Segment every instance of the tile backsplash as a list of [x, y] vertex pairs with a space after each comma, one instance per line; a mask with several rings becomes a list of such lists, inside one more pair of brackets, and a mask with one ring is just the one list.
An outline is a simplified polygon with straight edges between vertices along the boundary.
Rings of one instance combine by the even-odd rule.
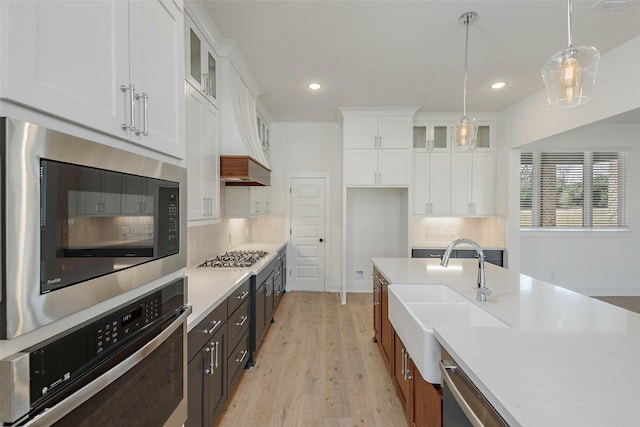
[[491, 248], [505, 248], [505, 227], [503, 219], [499, 217], [467, 218], [431, 217], [422, 217], [414, 216], [412, 219], [412, 230], [411, 235], [412, 247], [445, 247], [453, 240], [464, 237], [472, 239], [478, 242], [482, 247]]
[[197, 265], [210, 258], [248, 242], [275, 242], [284, 240], [284, 215], [272, 215], [270, 216], [260, 216], [252, 218], [223, 218], [220, 223], [188, 227], [187, 240], [187, 266]]

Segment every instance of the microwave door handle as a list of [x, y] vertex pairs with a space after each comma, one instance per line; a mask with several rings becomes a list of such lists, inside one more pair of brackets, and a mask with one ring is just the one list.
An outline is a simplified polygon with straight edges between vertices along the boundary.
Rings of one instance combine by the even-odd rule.
[[107, 387], [141, 362], [168, 339], [172, 333], [186, 324], [187, 318], [192, 311], [192, 306], [187, 306], [183, 312], [174, 320], [172, 324], [134, 353], [126, 359], [85, 386], [52, 407], [47, 409], [24, 425], [33, 427], [43, 425], [50, 425], [59, 420]]

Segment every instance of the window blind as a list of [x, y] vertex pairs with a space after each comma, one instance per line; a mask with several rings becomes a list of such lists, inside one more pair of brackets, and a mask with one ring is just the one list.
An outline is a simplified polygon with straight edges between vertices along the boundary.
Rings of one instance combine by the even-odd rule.
[[628, 152], [522, 152], [520, 172], [520, 222], [522, 228], [628, 228], [627, 206], [628, 202]]

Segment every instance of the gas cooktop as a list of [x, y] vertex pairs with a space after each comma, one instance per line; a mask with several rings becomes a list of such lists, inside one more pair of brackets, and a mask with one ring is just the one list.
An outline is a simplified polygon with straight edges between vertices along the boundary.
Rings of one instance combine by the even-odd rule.
[[242, 250], [240, 251], [233, 251], [227, 252], [223, 255], [219, 255], [212, 259], [206, 261], [197, 267], [231, 268], [237, 268], [248, 267], [252, 265], [263, 257], [269, 253], [261, 250]]

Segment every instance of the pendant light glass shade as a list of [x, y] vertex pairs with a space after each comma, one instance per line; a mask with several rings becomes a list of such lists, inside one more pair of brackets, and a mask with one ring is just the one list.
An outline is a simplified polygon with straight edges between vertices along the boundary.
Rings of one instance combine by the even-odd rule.
[[465, 116], [463, 116], [459, 122], [455, 126], [455, 131], [453, 135], [456, 145], [460, 148], [471, 149], [475, 148], [478, 126], [476, 119], [470, 119]]
[[467, 12], [459, 17], [459, 21], [466, 25], [466, 35], [464, 73], [463, 96], [463, 115], [459, 122], [453, 124], [454, 132], [451, 133], [452, 144], [455, 144], [458, 148], [469, 149], [474, 149], [475, 147], [478, 127], [476, 119], [466, 117], [467, 74], [467, 61], [468, 53], [469, 31], [469, 24], [477, 19], [477, 12]]
[[553, 107], [570, 107], [586, 103], [591, 98], [591, 94], [594, 84], [600, 57], [598, 50], [590, 46], [573, 47], [571, 33], [571, 0], [568, 0], [568, 47], [554, 55], [544, 66], [542, 72], [543, 81], [546, 87], [549, 104]]

